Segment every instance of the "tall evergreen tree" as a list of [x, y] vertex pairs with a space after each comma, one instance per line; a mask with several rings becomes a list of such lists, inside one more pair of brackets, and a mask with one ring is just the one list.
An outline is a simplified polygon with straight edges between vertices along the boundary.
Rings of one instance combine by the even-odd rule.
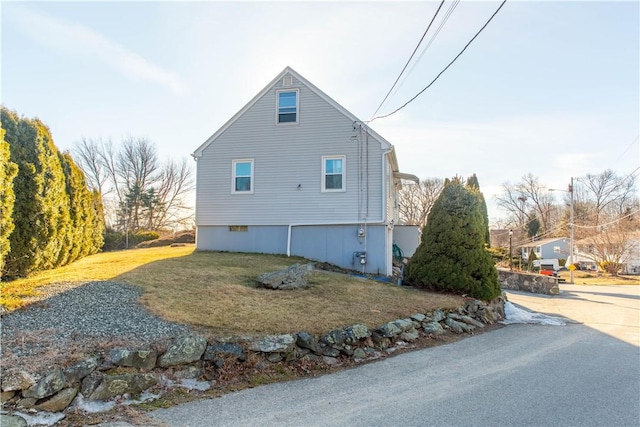
[[408, 283], [436, 290], [443, 290], [470, 295], [476, 298], [487, 300], [493, 299], [501, 293], [496, 269], [490, 254], [485, 249], [485, 228], [486, 221], [483, 216], [480, 199], [476, 192], [465, 186], [458, 177], [451, 180], [446, 180], [444, 188], [431, 210], [419, 246], [407, 265], [406, 279]]
[[485, 224], [485, 244], [487, 248], [491, 246], [490, 238], [489, 221], [487, 205], [483, 194], [480, 190], [480, 187], [478, 179], [475, 173], [470, 177], [469, 177], [466, 183], [467, 187], [475, 191], [480, 200], [480, 208]]
[[67, 234], [70, 230], [69, 200], [65, 190], [65, 179], [59, 159], [48, 128], [38, 119], [32, 120], [18, 117], [16, 113], [2, 107], [2, 124], [6, 131], [5, 140], [9, 143], [11, 160], [18, 165], [18, 173], [14, 181], [14, 191], [15, 195], [14, 216], [15, 229], [10, 238], [11, 251], [6, 258], [5, 271], [8, 276], [22, 276], [38, 270], [52, 268], [58, 265], [64, 257], [63, 251], [69, 249]]
[[90, 254], [100, 252], [104, 244], [105, 223], [103, 203], [101, 193], [97, 190], [93, 190], [91, 193], [91, 213], [90, 218], [88, 218], [89, 227], [86, 231], [87, 233], [87, 237], [91, 243], [91, 247]]
[[0, 127], [0, 279], [3, 275], [4, 271], [4, 261], [10, 250], [10, 243], [9, 238], [15, 227], [13, 219], [13, 214], [15, 199], [13, 188], [13, 182], [18, 170], [17, 165], [10, 161], [9, 144], [4, 140], [5, 130]]
[[94, 198], [100, 199], [100, 194], [89, 191], [84, 174], [74, 161], [69, 153], [62, 153], [60, 159], [65, 176], [66, 191], [69, 196], [71, 225], [72, 246], [68, 253], [66, 262], [72, 262], [87, 255], [98, 252], [102, 245], [102, 233], [104, 228], [101, 217], [101, 208]]

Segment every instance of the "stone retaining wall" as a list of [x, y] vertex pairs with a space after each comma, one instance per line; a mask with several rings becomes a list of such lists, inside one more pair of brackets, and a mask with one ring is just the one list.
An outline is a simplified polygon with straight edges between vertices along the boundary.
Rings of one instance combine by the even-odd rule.
[[498, 272], [499, 279], [502, 289], [516, 290], [549, 295], [558, 295], [559, 293], [558, 278], [532, 273], [525, 273], [499, 269]]
[[[372, 330], [361, 323], [334, 330], [320, 337], [302, 331], [296, 334], [274, 335], [255, 339], [218, 342], [208, 342], [205, 338], [195, 335], [177, 337], [161, 355], [152, 348], [114, 348], [104, 354], [90, 357], [66, 367], [55, 367], [45, 373], [33, 373], [23, 368], [2, 369], [1, 385], [3, 409], [13, 411], [42, 411], [58, 413], [64, 411], [77, 399], [85, 401], [104, 401], [127, 395], [137, 395], [156, 386], [179, 383], [183, 381], [205, 380], [208, 386], [215, 384], [216, 373], [230, 361], [243, 363], [251, 354], [260, 357], [264, 363], [293, 362], [297, 360], [309, 360], [333, 366], [348, 358], [360, 362], [380, 357], [383, 352], [403, 343], [413, 342], [422, 337], [434, 337], [448, 331], [459, 334], [472, 333], [477, 329], [504, 319], [504, 297], [499, 297], [489, 303], [474, 300], [453, 311], [437, 309], [432, 312], [415, 314], [409, 318], [394, 320]], [[24, 419], [16, 415], [1, 414], [0, 425], [23, 425]]]

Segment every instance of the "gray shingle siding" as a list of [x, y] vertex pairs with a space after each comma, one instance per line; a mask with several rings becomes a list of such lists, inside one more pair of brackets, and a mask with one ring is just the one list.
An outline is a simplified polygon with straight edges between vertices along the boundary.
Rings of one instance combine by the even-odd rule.
[[[196, 199], [197, 225], [259, 224], [280, 225], [295, 223], [336, 222], [360, 221], [358, 192], [359, 163], [363, 161], [363, 177], [369, 181], [363, 185], [362, 197], [366, 197], [368, 187], [368, 206], [363, 206], [361, 216], [368, 210], [368, 220], [379, 220], [382, 214], [382, 160], [383, 150], [379, 142], [370, 137], [360, 154], [357, 142], [350, 138], [355, 135], [353, 122], [312, 91], [294, 80], [293, 86], [300, 89], [299, 110], [299, 124], [276, 125], [276, 88], [270, 90], [209, 145], [204, 150], [197, 163], [197, 194]], [[321, 193], [322, 159], [324, 155], [346, 155], [346, 192]], [[253, 158], [254, 164], [253, 194], [231, 194], [232, 180], [232, 159]]]
[[[375, 132], [363, 132], [362, 123], [301, 76], [289, 69], [284, 71], [293, 78], [290, 88], [299, 90], [297, 123], [277, 124], [277, 92], [282, 86], [282, 75], [273, 81], [194, 153], [197, 160], [196, 217], [198, 249], [267, 253], [287, 253], [359, 270], [363, 267], [354, 258], [354, 252], [367, 252], [365, 271], [369, 273], [391, 274], [391, 249], [392, 233], [385, 223], [396, 220], [394, 180], [392, 166], [397, 169], [395, 153], [384, 154], [393, 147]], [[323, 156], [345, 156], [344, 192], [323, 192]], [[251, 159], [253, 164], [252, 193], [236, 194], [232, 192], [233, 160]], [[229, 226], [248, 226], [240, 231], [232, 231]], [[366, 228], [366, 236], [358, 236], [359, 228]]]

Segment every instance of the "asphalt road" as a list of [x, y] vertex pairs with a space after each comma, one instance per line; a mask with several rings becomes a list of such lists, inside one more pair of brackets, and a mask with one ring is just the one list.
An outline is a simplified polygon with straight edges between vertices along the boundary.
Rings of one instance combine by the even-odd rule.
[[404, 354], [375, 363], [317, 378], [270, 385], [226, 395], [217, 399], [195, 402], [156, 411], [150, 416], [172, 426], [425, 426], [640, 426], [640, 286], [603, 287], [563, 285], [561, 296], [550, 297], [511, 293], [508, 298], [514, 303], [549, 314], [562, 315], [584, 324], [570, 323], [565, 326], [511, 325], [495, 331], [471, 337], [451, 344]]

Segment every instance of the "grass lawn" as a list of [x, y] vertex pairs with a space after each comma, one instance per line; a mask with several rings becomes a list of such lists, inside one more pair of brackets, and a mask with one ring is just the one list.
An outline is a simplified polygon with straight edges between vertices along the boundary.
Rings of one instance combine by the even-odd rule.
[[[574, 284], [583, 285], [640, 285], [640, 276], [616, 276], [606, 273], [596, 274], [595, 272], [579, 271], [574, 271]], [[565, 283], [569, 283], [570, 275], [570, 271], [561, 271], [559, 275], [560, 278], [565, 279]]]
[[261, 273], [280, 269], [304, 260], [273, 255], [208, 252], [196, 252], [193, 246], [151, 248], [96, 254], [65, 267], [37, 274], [29, 278], [3, 283], [0, 303], [12, 310], [24, 303], [25, 298], [36, 294], [39, 288], [58, 282], [85, 282], [97, 280], [111, 280], [141, 286], [144, 292], [140, 302], [152, 312], [165, 319], [200, 327], [213, 334], [265, 334], [304, 331], [312, 333], [323, 333], [335, 328], [355, 323], [363, 323], [370, 327], [376, 327], [387, 321], [438, 308], [454, 308], [464, 303], [463, 297], [421, 291], [331, 272], [314, 271], [310, 278], [311, 287], [303, 290], [279, 291], [257, 288], [254, 280]]

